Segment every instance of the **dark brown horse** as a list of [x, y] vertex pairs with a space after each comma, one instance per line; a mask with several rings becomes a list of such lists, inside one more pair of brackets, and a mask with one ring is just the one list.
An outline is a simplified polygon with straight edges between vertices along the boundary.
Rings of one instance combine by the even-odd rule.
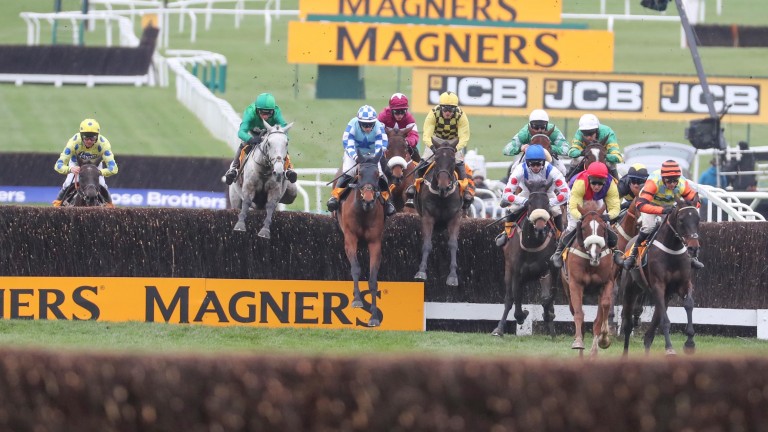
[[363, 302], [359, 288], [360, 268], [358, 257], [358, 244], [361, 240], [367, 243], [369, 255], [369, 276], [368, 285], [371, 297], [371, 316], [367, 326], [374, 327], [379, 326], [381, 322], [381, 315], [377, 307], [377, 299], [378, 293], [377, 276], [382, 256], [381, 252], [385, 218], [384, 209], [380, 201], [380, 192], [378, 188], [380, 174], [378, 169], [380, 156], [364, 156], [358, 153], [359, 162], [356, 175], [349, 187], [351, 191], [347, 197], [342, 201], [337, 217], [344, 236], [345, 252], [351, 267], [351, 272], [354, 286], [352, 308], [363, 308]]
[[675, 210], [665, 217], [655, 235], [650, 238], [644, 257], [638, 260], [642, 267], [635, 267], [622, 277], [621, 283], [624, 294], [622, 317], [622, 331], [624, 335], [624, 356], [628, 353], [630, 336], [632, 331], [632, 311], [641, 292], [647, 290], [654, 307], [653, 318], [644, 336], [645, 352], [649, 352], [657, 329], [660, 325], [665, 339], [665, 354], [675, 355], [669, 335], [671, 323], [667, 313], [668, 302], [675, 293], [682, 298], [687, 317], [687, 324], [685, 330], [687, 337], [684, 347], [686, 354], [695, 352], [694, 331], [692, 321], [692, 312], [694, 307], [693, 290], [693, 271], [691, 267], [691, 255], [696, 255], [700, 246], [698, 230], [700, 218], [698, 209], [690, 202], [678, 200]]
[[425, 281], [427, 277], [426, 271], [428, 258], [432, 249], [432, 234], [435, 229], [448, 229], [448, 244], [451, 258], [450, 271], [446, 281], [447, 286], [458, 286], [456, 254], [458, 247], [458, 237], [461, 219], [464, 213], [462, 209], [463, 200], [457, 179], [455, 169], [456, 146], [459, 138], [448, 140], [432, 137], [434, 160], [425, 175], [415, 202], [417, 212], [421, 215], [422, 247], [422, 256], [418, 272], [413, 276], [417, 280]]
[[597, 161], [605, 163], [607, 152], [604, 145], [596, 141], [587, 145], [582, 152], [582, 157], [580, 161], [571, 167], [566, 176], [567, 181], [570, 183], [572, 177], [583, 171], [588, 167], [590, 163]]
[[72, 205], [78, 207], [100, 207], [106, 205], [106, 200], [102, 193], [109, 193], [101, 187], [100, 182], [101, 172], [99, 166], [101, 162], [101, 158], [93, 160], [78, 160], [80, 171], [74, 178], [74, 183], [75, 193], [72, 199]]
[[592, 201], [585, 201], [578, 209], [582, 217], [576, 228], [577, 232], [575, 239], [568, 251], [561, 273], [561, 277], [574, 319], [575, 327], [575, 338], [571, 348], [580, 350], [578, 354], [582, 355], [584, 350], [583, 335], [584, 314], [583, 309], [583, 299], [585, 295], [596, 294], [598, 298], [597, 314], [593, 324], [593, 341], [589, 355], [597, 356], [598, 346], [603, 349], [607, 348], [611, 345], [608, 317], [611, 306], [614, 281], [614, 264], [612, 251], [607, 245], [608, 222], [604, 219], [605, 205]]
[[557, 243], [550, 219], [548, 191], [552, 181], [544, 182], [533, 182], [526, 180], [525, 184], [530, 192], [526, 205], [526, 213], [522, 216], [522, 225], [517, 225], [511, 239], [504, 245], [505, 269], [504, 275], [505, 297], [505, 307], [502, 317], [492, 335], [497, 336], [504, 336], [508, 315], [514, 303], [515, 309], [514, 317], [518, 325], [522, 325], [529, 312], [522, 309], [522, 292], [526, 284], [539, 281], [541, 289], [544, 322], [546, 323], [550, 335], [554, 337], [554, 296], [553, 283], [557, 283], [557, 270], [548, 259], [554, 251]]
[[407, 199], [405, 192], [415, 181], [415, 177], [413, 173], [416, 167], [416, 163], [411, 159], [411, 155], [406, 138], [413, 127], [402, 129], [396, 129], [387, 127], [386, 131], [389, 143], [385, 153], [386, 161], [382, 163], [388, 164], [391, 170], [390, 187], [392, 202], [398, 212], [413, 213], [417, 212], [414, 208], [405, 207], [405, 203]]
[[[629, 241], [638, 234], [638, 211], [636, 208], [636, 199], [633, 199], [623, 214], [614, 226], [614, 231], [618, 233], [617, 245], [614, 252], [615, 256], [615, 275], [614, 279], [615, 283], [613, 293], [613, 304], [614, 306], [620, 303], [619, 280], [624, 267], [620, 264], [623, 260], [623, 252], [626, 248]], [[642, 300], [636, 303], [633, 316], [633, 328], [638, 326], [643, 307]], [[609, 315], [610, 324], [613, 330], [617, 330], [613, 306]], [[620, 257], [622, 261], [616, 262]]]

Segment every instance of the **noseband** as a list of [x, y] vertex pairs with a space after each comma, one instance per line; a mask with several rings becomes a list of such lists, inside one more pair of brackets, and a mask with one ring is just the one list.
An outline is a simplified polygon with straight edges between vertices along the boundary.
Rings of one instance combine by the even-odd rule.
[[254, 150], [258, 150], [261, 155], [258, 158], [255, 162], [259, 166], [263, 168], [262, 172], [269, 172], [264, 176], [269, 176], [273, 167], [278, 163], [284, 163], [284, 157], [280, 155], [273, 157], [268, 156], [271, 148], [269, 136], [275, 134], [279, 134], [286, 135], [284, 131], [280, 130], [276, 131], [273, 131], [264, 136], [262, 142], [255, 146]]

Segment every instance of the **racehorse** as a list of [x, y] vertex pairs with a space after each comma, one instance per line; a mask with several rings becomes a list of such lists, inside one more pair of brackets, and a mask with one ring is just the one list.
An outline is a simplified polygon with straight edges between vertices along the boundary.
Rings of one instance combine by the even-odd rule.
[[514, 315], [518, 325], [522, 325], [529, 312], [522, 310], [522, 290], [525, 285], [538, 280], [541, 284], [542, 304], [544, 312], [543, 317], [551, 336], [555, 336], [553, 323], [554, 317], [554, 291], [551, 286], [557, 282], [557, 270], [549, 260], [557, 245], [557, 240], [550, 220], [548, 191], [552, 182], [551, 178], [548, 182], [524, 180], [530, 194], [525, 205], [526, 211], [522, 219], [522, 224], [515, 227], [511, 240], [504, 245], [505, 268], [504, 272], [505, 306], [502, 317], [492, 335], [503, 336], [506, 326], [507, 318], [514, 301], [515, 311]]
[[[665, 337], [665, 355], [675, 355], [669, 335], [671, 324], [667, 311], [668, 303], [674, 293], [683, 298], [683, 304], [687, 317], [687, 324], [685, 330], [687, 337], [684, 347], [686, 354], [695, 352], [694, 332], [692, 320], [692, 312], [694, 307], [693, 290], [693, 271], [691, 267], [691, 255], [695, 256], [700, 246], [698, 231], [700, 217], [698, 209], [690, 202], [678, 200], [672, 213], [666, 216], [657, 231], [649, 240], [645, 255], [647, 262], [644, 266], [634, 268], [629, 271], [630, 275], [624, 275], [621, 280], [624, 296], [622, 316], [622, 331], [624, 335], [624, 355], [627, 356], [632, 326], [631, 313], [639, 294], [645, 289], [650, 296], [654, 306], [653, 318], [644, 336], [645, 353], [649, 352], [659, 324]], [[643, 257], [637, 261], [642, 262]]]
[[[79, 173], [75, 177], [74, 182], [75, 193], [72, 199], [72, 206], [81, 207], [92, 207], [103, 206], [107, 203], [102, 193], [102, 188], [100, 184], [101, 171], [99, 167], [101, 162], [101, 158], [88, 160], [84, 159], [78, 159], [78, 163], [80, 167]], [[104, 193], [108, 193], [105, 189]]]
[[287, 154], [288, 138], [286, 133], [292, 127], [293, 123], [289, 123], [286, 127], [266, 125], [266, 133], [259, 144], [255, 146], [246, 157], [242, 165], [242, 175], [229, 188], [230, 200], [232, 207], [241, 209], [233, 231], [247, 231], [245, 222], [249, 208], [253, 205], [258, 210], [266, 209], [266, 215], [262, 229], [258, 233], [258, 237], [270, 238], [270, 229], [273, 213], [278, 203], [290, 204], [295, 200], [297, 193], [296, 186], [286, 179], [284, 169], [284, 162]]
[[590, 163], [597, 161], [605, 163], [606, 159], [607, 151], [604, 145], [597, 141], [593, 141], [586, 146], [582, 152], [582, 158], [576, 164], [571, 167], [566, 176], [567, 181], [570, 183], [572, 177], [583, 171], [588, 167]]
[[409, 145], [405, 139], [411, 130], [412, 126], [405, 129], [397, 129], [385, 127], [389, 142], [388, 147], [385, 153], [386, 163], [391, 169], [393, 175], [390, 177], [392, 202], [398, 212], [411, 213], [417, 212], [414, 208], [405, 207], [405, 203], [407, 199], [405, 192], [415, 181], [414, 171], [416, 167], [416, 163], [411, 159], [411, 155], [409, 151]]
[[[619, 304], [620, 295], [619, 290], [619, 282], [623, 268], [622, 264], [618, 260], [623, 257], [623, 253], [616, 254], [625, 250], [630, 240], [638, 234], [638, 212], [636, 208], [636, 199], [633, 199], [621, 217], [614, 226], [615, 230], [618, 234], [617, 246], [614, 253], [616, 266], [615, 265], [614, 275], [613, 305]], [[642, 301], [636, 303], [633, 316], [633, 328], [638, 326], [643, 307]], [[612, 330], [616, 330], [616, 324], [614, 310], [612, 306], [609, 316], [609, 320]]]
[[463, 200], [456, 176], [455, 165], [456, 146], [458, 142], [458, 138], [447, 140], [432, 136], [434, 160], [425, 175], [419, 192], [415, 201], [416, 209], [421, 217], [422, 245], [422, 256], [418, 271], [413, 278], [417, 280], [426, 281], [427, 260], [432, 249], [432, 235], [435, 228], [445, 227], [448, 232], [448, 244], [451, 258], [450, 271], [446, 281], [447, 286], [458, 286], [457, 267], [456, 257], [458, 246], [458, 237], [461, 219], [464, 213], [462, 209]]
[[561, 273], [561, 277], [574, 319], [575, 329], [575, 338], [571, 349], [579, 349], [579, 354], [583, 355], [584, 346], [583, 339], [583, 326], [584, 322], [583, 295], [596, 293], [598, 297], [597, 314], [593, 324], [593, 341], [590, 353], [593, 357], [597, 355], [598, 348], [607, 349], [611, 343], [608, 321], [608, 317], [612, 302], [612, 294], [614, 282], [614, 264], [612, 251], [607, 245], [606, 233], [609, 228], [603, 217], [606, 205], [590, 200], [577, 207], [582, 217], [576, 228], [577, 232], [574, 241], [568, 251]]
[[345, 252], [350, 264], [354, 287], [354, 298], [352, 304], [352, 308], [363, 308], [363, 303], [359, 287], [360, 267], [357, 255], [359, 241], [363, 239], [367, 243], [369, 254], [369, 280], [368, 285], [371, 295], [371, 317], [368, 323], [369, 328], [379, 326], [381, 321], [381, 315], [377, 307], [378, 288], [377, 283], [377, 275], [382, 257], [381, 252], [385, 218], [384, 208], [380, 201], [380, 193], [378, 187], [380, 175], [378, 169], [381, 154], [365, 156], [358, 152], [358, 158], [357, 173], [350, 187], [352, 192], [342, 202], [337, 217], [344, 236]]

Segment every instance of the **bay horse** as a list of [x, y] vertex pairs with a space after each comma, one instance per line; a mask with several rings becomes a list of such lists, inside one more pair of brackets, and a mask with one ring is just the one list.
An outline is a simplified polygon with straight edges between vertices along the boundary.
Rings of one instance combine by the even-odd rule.
[[[589, 164], [597, 161], [605, 163], [606, 159], [607, 151], [604, 145], [597, 141], [593, 141], [587, 145], [581, 153], [582, 157], [576, 164], [571, 166], [566, 176], [569, 185], [571, 180], [574, 176], [588, 168]], [[618, 177], [614, 180], [618, 181]]]
[[266, 132], [260, 143], [249, 152], [242, 164], [241, 175], [229, 188], [230, 201], [233, 208], [240, 208], [238, 219], [234, 227], [234, 231], [247, 231], [245, 222], [249, 208], [253, 205], [258, 210], [267, 210], [263, 226], [257, 236], [270, 239], [270, 228], [273, 215], [278, 203], [291, 204], [297, 196], [297, 189], [295, 184], [289, 182], [285, 176], [284, 163], [287, 152], [288, 142], [287, 131], [292, 127], [293, 123], [289, 124], [284, 128], [279, 125], [273, 126], [265, 123]]
[[395, 207], [397, 212], [412, 213], [416, 212], [414, 208], [405, 207], [405, 203], [407, 199], [405, 192], [415, 181], [414, 172], [416, 164], [412, 159], [406, 138], [414, 126], [405, 129], [385, 128], [388, 138], [389, 143], [386, 152], [385, 150], [386, 163], [391, 170], [390, 187], [392, 202]]
[[377, 307], [377, 299], [378, 293], [377, 276], [382, 257], [382, 242], [385, 223], [385, 215], [384, 208], [380, 201], [379, 180], [380, 174], [378, 169], [381, 155], [362, 155], [358, 150], [358, 158], [357, 173], [349, 187], [352, 191], [342, 202], [336, 216], [344, 236], [345, 253], [350, 264], [354, 287], [353, 292], [354, 298], [352, 304], [352, 308], [363, 308], [363, 302], [359, 288], [360, 266], [358, 259], [358, 244], [361, 240], [367, 243], [369, 255], [369, 278], [368, 285], [371, 296], [371, 307], [368, 327], [375, 327], [381, 324], [381, 315]]
[[570, 309], [574, 317], [575, 337], [571, 348], [579, 350], [580, 357], [584, 351], [583, 334], [584, 315], [583, 308], [583, 295], [597, 294], [598, 298], [597, 314], [593, 324], [593, 341], [590, 354], [593, 358], [598, 352], [598, 346], [603, 349], [609, 348], [611, 342], [608, 321], [608, 317], [612, 303], [612, 296], [614, 281], [614, 264], [612, 251], [607, 245], [608, 222], [604, 219], [605, 204], [589, 200], [577, 207], [582, 217], [576, 228], [577, 232], [574, 241], [568, 251], [561, 273], [561, 278], [569, 303]]
[[427, 278], [427, 260], [432, 249], [432, 236], [435, 229], [446, 228], [448, 233], [448, 244], [450, 252], [450, 271], [445, 284], [451, 286], [458, 286], [457, 267], [456, 257], [458, 246], [458, 237], [461, 219], [464, 213], [462, 208], [463, 200], [456, 175], [455, 160], [458, 138], [447, 140], [432, 136], [433, 161], [426, 173], [415, 201], [416, 210], [421, 217], [422, 247], [422, 256], [418, 271], [413, 278], [424, 282]]
[[[612, 330], [617, 330], [614, 309], [620, 302], [619, 281], [623, 270], [622, 261], [623, 263], [623, 253], [631, 239], [637, 235], [639, 230], [638, 217], [639, 212], [636, 207], [636, 198], [634, 198], [614, 226], [614, 231], [618, 234], [617, 245], [614, 254], [615, 269], [613, 297], [613, 306], [609, 315], [609, 320]], [[633, 317], [633, 327], [637, 327], [639, 324], [644, 302], [640, 301], [635, 305]], [[614, 332], [619, 336], [619, 331]]]
[[72, 206], [79, 207], [100, 207], [106, 205], [106, 198], [101, 194], [108, 193], [105, 188], [102, 192], [102, 187], [100, 183], [101, 172], [100, 168], [101, 158], [87, 160], [78, 158], [79, 172], [74, 178], [73, 184], [75, 191], [72, 201]]
[[692, 312], [694, 307], [693, 290], [693, 271], [691, 267], [691, 257], [696, 255], [700, 246], [698, 230], [700, 219], [699, 211], [693, 203], [679, 199], [673, 211], [663, 219], [656, 233], [650, 237], [644, 258], [640, 257], [639, 261], [647, 260], [645, 265], [635, 267], [622, 277], [621, 282], [624, 295], [622, 318], [622, 331], [624, 335], [624, 356], [628, 354], [629, 342], [632, 329], [631, 313], [640, 294], [645, 290], [652, 300], [654, 311], [652, 321], [643, 338], [646, 355], [649, 352], [657, 329], [660, 325], [665, 341], [665, 355], [676, 355], [669, 336], [671, 324], [667, 311], [668, 304], [675, 293], [682, 298], [687, 317], [687, 324], [684, 332], [688, 336], [683, 348], [687, 354], [695, 352], [694, 332], [692, 320]]
[[522, 293], [526, 284], [539, 281], [541, 290], [544, 321], [551, 336], [554, 337], [554, 296], [553, 283], [557, 284], [557, 270], [551, 263], [549, 259], [556, 247], [557, 243], [550, 218], [548, 191], [552, 183], [552, 178], [546, 182], [525, 180], [525, 185], [530, 192], [521, 224], [516, 225], [511, 240], [506, 242], [503, 249], [505, 261], [504, 271], [505, 305], [501, 319], [491, 335], [503, 337], [508, 315], [514, 303], [515, 311], [514, 316], [518, 325], [522, 325], [529, 312], [522, 309]]

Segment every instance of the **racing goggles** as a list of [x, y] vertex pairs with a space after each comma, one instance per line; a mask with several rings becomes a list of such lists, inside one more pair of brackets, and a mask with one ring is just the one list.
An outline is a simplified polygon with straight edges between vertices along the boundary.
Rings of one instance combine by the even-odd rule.
[[274, 113], [274, 110], [270, 109], [259, 109], [258, 112], [259, 115], [267, 115], [271, 117]]
[[533, 121], [529, 123], [531, 129], [536, 130], [544, 130], [547, 128], [548, 122], [542, 121]]
[[448, 112], [452, 113], [456, 112], [457, 108], [457, 106], [451, 105], [442, 105], [441, 104], [440, 109], [442, 112]]
[[597, 135], [598, 131], [598, 129], [592, 129], [588, 130], [582, 130], [582, 135], [586, 137], [587, 136]]
[[364, 129], [370, 129], [374, 127], [375, 123], [375, 120], [374, 122], [370, 122], [358, 121], [360, 127]]
[[98, 134], [96, 133], [81, 133], [81, 136], [82, 140], [90, 139], [91, 140], [95, 140], [98, 138]]
[[544, 166], [544, 161], [542, 160], [533, 160], [529, 161], [526, 161], [526, 165], [529, 167], [540, 167]]
[[393, 109], [391, 110], [394, 115], [404, 115], [407, 113], [407, 109]]

